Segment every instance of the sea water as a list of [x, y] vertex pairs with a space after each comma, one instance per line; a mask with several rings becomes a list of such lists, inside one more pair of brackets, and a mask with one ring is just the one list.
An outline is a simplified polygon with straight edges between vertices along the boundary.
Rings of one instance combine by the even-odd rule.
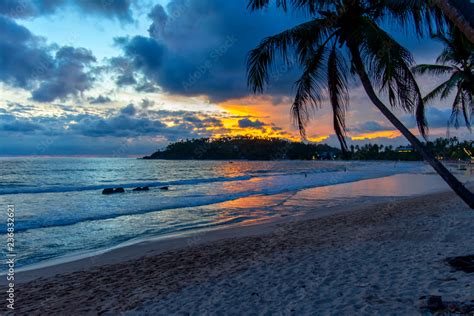
[[[324, 187], [399, 174], [427, 173], [427, 166], [420, 162], [349, 162], [327, 161], [172, 161], [119, 158], [0, 158], [0, 206], [5, 210], [0, 213], [0, 239], [5, 241], [7, 232], [6, 205], [15, 205], [15, 248], [17, 255], [17, 267], [28, 265], [77, 253], [85, 253], [113, 247], [135, 240], [140, 240], [184, 232], [189, 232], [245, 223], [278, 215], [273, 207], [259, 208], [258, 213], [253, 205], [238, 202], [253, 197], [266, 197], [287, 192], [297, 192], [307, 188]], [[103, 188], [124, 187], [126, 192], [109, 195], [100, 194]], [[137, 186], [150, 186], [150, 191], [131, 191]], [[170, 190], [159, 190], [163, 186], [168, 186]]]

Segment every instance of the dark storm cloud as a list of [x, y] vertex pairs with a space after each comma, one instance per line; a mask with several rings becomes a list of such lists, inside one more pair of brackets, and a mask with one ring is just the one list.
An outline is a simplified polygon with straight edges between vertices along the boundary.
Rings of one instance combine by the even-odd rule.
[[[123, 58], [130, 60], [128, 64], [120, 59], [111, 59], [111, 65], [119, 74], [116, 79], [119, 85], [136, 85], [138, 81], [136, 75], [140, 74], [150, 81], [155, 83], [168, 92], [184, 95], [207, 95], [214, 101], [220, 101], [231, 98], [241, 97], [249, 93], [246, 84], [246, 56], [264, 37], [277, 33], [300, 21], [290, 14], [285, 14], [271, 7], [265, 12], [250, 12], [242, 1], [197, 0], [173, 0], [167, 5], [166, 9], [159, 5], [155, 6], [149, 14], [152, 23], [149, 29], [149, 37], [137, 36], [130, 38], [118, 38], [117, 43], [124, 52]], [[288, 93], [291, 89], [293, 82], [297, 79], [293, 72], [285, 68], [274, 81], [271, 90], [276, 94]]]
[[[157, 82], [166, 48], [162, 44], [151, 38], [140, 36], [136, 36], [132, 38], [118, 38], [115, 40], [116, 44], [122, 47], [127, 58], [126, 60], [117, 59], [113, 60], [113, 64], [117, 64], [125, 70], [122, 74], [123, 78], [117, 83], [120, 85], [132, 84], [136, 82], [133, 71], [138, 71], [142, 73], [147, 77], [156, 82]], [[124, 78], [129, 78], [125, 80]]]
[[61, 47], [54, 53], [53, 48], [45, 45], [42, 39], [33, 35], [29, 30], [10, 19], [0, 16], [0, 62], [0, 81], [12, 86], [32, 90], [32, 99], [36, 101], [47, 102], [73, 95], [77, 95], [90, 88], [94, 79], [87, 69], [96, 60], [90, 51], [82, 48]]
[[91, 14], [98, 15], [109, 18], [115, 18], [120, 20], [129, 22], [133, 20], [132, 16], [131, 7], [134, 1], [128, 0], [81, 0], [77, 1], [73, 0], [2, 0], [0, 3], [0, 14], [11, 18], [18, 19], [35, 17], [55, 13], [59, 8], [68, 7], [76, 8], [84, 14]]
[[253, 121], [248, 118], [245, 118], [238, 121], [238, 126], [241, 128], [254, 128], [259, 129], [266, 125], [262, 122], [258, 120]]

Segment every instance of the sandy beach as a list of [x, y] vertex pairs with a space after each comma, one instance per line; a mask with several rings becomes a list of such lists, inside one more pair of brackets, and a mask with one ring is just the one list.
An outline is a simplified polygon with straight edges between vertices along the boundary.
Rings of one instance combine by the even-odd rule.
[[177, 239], [173, 242], [152, 242], [127, 247], [77, 262], [17, 274], [18, 285], [16, 293], [15, 314], [21, 315], [60, 314], [115, 314], [120, 312], [131, 315], [150, 314], [326, 314], [416, 314], [420, 312], [421, 297], [440, 295], [444, 300], [466, 302], [474, 301], [474, 286], [472, 275], [452, 269], [445, 261], [446, 257], [474, 254], [474, 214], [453, 193], [440, 193], [430, 195], [344, 209], [332, 215], [297, 217], [286, 220]]

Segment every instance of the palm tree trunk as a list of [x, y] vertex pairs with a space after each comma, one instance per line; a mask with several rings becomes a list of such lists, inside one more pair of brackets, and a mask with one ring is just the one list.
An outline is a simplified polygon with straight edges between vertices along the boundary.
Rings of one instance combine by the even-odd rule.
[[453, 24], [472, 42], [474, 43], [474, 21], [469, 21], [469, 17], [464, 14], [472, 14], [472, 12], [469, 12], [470, 7], [473, 7], [472, 1], [465, 0], [467, 4], [465, 4], [467, 12], [464, 12], [461, 8], [457, 8], [455, 4], [450, 1], [446, 0], [432, 0], [434, 5], [436, 5]]
[[360, 78], [364, 88], [369, 97], [374, 104], [385, 116], [408, 140], [412, 145], [435, 170], [466, 204], [472, 209], [474, 209], [474, 194], [467, 189], [443, 164], [441, 164], [423, 143], [404, 126], [398, 119], [383, 103], [378, 97], [375, 92], [366, 71], [357, 46], [350, 45], [349, 50], [350, 48], [353, 63]]

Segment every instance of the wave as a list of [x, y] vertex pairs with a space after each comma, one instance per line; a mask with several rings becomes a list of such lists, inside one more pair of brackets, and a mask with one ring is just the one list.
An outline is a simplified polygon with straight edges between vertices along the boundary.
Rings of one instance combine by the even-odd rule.
[[0, 195], [19, 194], [55, 193], [70, 192], [82, 191], [101, 190], [107, 187], [115, 187], [132, 188], [142, 186], [156, 187], [170, 185], [189, 185], [205, 183], [220, 182], [232, 181], [247, 180], [251, 179], [251, 176], [239, 176], [235, 177], [222, 177], [198, 179], [193, 179], [177, 180], [165, 182], [164, 181], [146, 182], [137, 182], [121, 184], [122, 183], [112, 183], [108, 186], [100, 185], [76, 186], [63, 186], [39, 188], [31, 188], [26, 189], [22, 188], [12, 188], [8, 190], [1, 190]]
[[[123, 211], [111, 213], [108, 209], [102, 213], [86, 214], [82, 212], [68, 215], [73, 215], [73, 217], [62, 217], [49, 216], [25, 220], [17, 220], [15, 228], [17, 232], [40, 228], [72, 225], [83, 222], [110, 219], [125, 216], [131, 216], [160, 211], [205, 206], [257, 195], [271, 195], [293, 191], [297, 191], [310, 188], [334, 185], [388, 176], [398, 173], [394, 171], [381, 171], [368, 173], [365, 171], [358, 171], [350, 172], [338, 171], [322, 177], [311, 174], [303, 175], [299, 173], [295, 174], [275, 177], [267, 180], [268, 184], [242, 192], [229, 194], [227, 193], [212, 195], [193, 195], [170, 199], [170, 203], [148, 207], [134, 209], [132, 205]], [[7, 228], [1, 227], [0, 233], [5, 233]], [[246, 179], [249, 177], [238, 177], [241, 179]]]
[[[137, 215], [166, 210], [190, 207], [197, 207], [219, 203], [255, 195], [251, 192], [245, 193], [229, 195], [209, 196], [194, 196], [200, 200], [192, 202], [188, 201], [184, 198], [172, 205], [134, 210], [131, 208], [129, 212], [121, 213], [112, 213], [96, 214], [89, 216], [70, 218], [51, 219], [27, 221], [17, 220], [15, 227], [15, 232], [21, 232], [33, 229], [41, 228], [56, 227], [72, 225], [83, 222], [110, 219], [124, 216]], [[3, 234], [7, 232], [5, 227], [0, 228], [0, 233]]]
[[[126, 183], [116, 183], [110, 180], [109, 185], [100, 184], [81, 186], [58, 186], [36, 187], [29, 187], [23, 184], [19, 185], [14, 185], [14, 187], [6, 189], [0, 188], [0, 195], [27, 194], [54, 193], [73, 192], [101, 190], [107, 187], [117, 187], [130, 188], [147, 186], [150, 187], [171, 186], [188, 185], [192, 185], [217, 182], [227, 182], [247, 180], [257, 177], [270, 177], [276, 175], [271, 173], [265, 174], [262, 174], [255, 175], [246, 175], [231, 177], [197, 178], [199, 179], [187, 179], [167, 181], [146, 181]], [[338, 169], [329, 169], [318, 169], [313, 171], [288, 173], [280, 173], [277, 175], [307, 174], [311, 174], [337, 171]], [[5, 184], [0, 187], [8, 188], [8, 184]]]

